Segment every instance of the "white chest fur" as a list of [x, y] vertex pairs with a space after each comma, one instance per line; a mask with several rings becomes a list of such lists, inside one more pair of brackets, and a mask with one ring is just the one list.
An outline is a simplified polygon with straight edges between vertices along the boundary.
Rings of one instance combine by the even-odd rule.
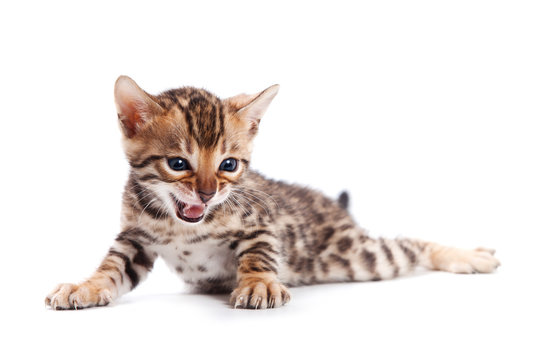
[[236, 277], [236, 262], [233, 250], [221, 239], [216, 239], [209, 238], [199, 241], [193, 242], [178, 239], [166, 245], [158, 245], [154, 249], [164, 260], [170, 268], [174, 271], [188, 283], [193, 284], [210, 279], [230, 279]]

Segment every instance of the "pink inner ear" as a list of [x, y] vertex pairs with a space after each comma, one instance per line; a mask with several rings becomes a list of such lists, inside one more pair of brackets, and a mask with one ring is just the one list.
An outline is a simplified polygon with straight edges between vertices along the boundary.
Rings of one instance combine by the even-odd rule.
[[257, 133], [258, 129], [258, 125], [260, 121], [261, 120], [256, 120], [258, 121], [250, 121], [250, 126], [248, 132], [251, 135], [255, 135]]
[[117, 101], [120, 113], [118, 115], [123, 127], [124, 127], [126, 134], [129, 138], [133, 137], [137, 131], [137, 126], [143, 122], [143, 120], [139, 110], [137, 109], [137, 105], [136, 100], [128, 98], [118, 98]]
[[[237, 114], [247, 123], [249, 127], [248, 130], [250, 135], [255, 135], [257, 132], [259, 123], [266, 111], [271, 102], [277, 93], [279, 89], [279, 85], [273, 85], [260, 93], [255, 95], [249, 96], [252, 100], [246, 105], [242, 108], [238, 110]], [[236, 97], [237, 99], [248, 100], [242, 94], [241, 97]]]
[[120, 76], [115, 85], [115, 99], [118, 113], [118, 117], [121, 123], [124, 132], [127, 137], [131, 138], [135, 136], [144, 122], [148, 121], [151, 113], [157, 111], [159, 106], [153, 103], [152, 99], [131, 79], [126, 76]]
[[256, 98], [259, 94], [254, 94], [250, 95], [244, 94], [240, 94], [229, 98], [225, 100], [228, 103], [230, 107], [236, 111], [237, 111], [246, 106]]
[[121, 121], [126, 131], [127, 138], [131, 138], [136, 135], [137, 130], [137, 126], [143, 121], [139, 113], [135, 110], [133, 110], [134, 104], [130, 108], [131, 111], [123, 111], [123, 117], [121, 114]]

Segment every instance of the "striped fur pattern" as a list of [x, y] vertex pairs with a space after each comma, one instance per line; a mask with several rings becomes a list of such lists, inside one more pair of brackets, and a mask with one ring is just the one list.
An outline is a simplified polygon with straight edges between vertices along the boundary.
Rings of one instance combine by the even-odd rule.
[[[417, 266], [458, 273], [491, 272], [500, 264], [489, 249], [464, 250], [408, 238], [392, 239], [374, 238], [356, 224], [347, 211], [348, 194], [342, 193], [337, 201], [304, 187], [267, 179], [249, 168], [252, 142], [261, 118], [277, 91], [277, 85], [255, 95], [240, 95], [222, 100], [203, 89], [185, 88], [167, 91], [157, 96], [148, 95], [130, 78], [121, 76], [116, 83], [115, 94], [120, 123], [124, 136], [124, 147], [131, 171], [123, 196], [122, 229], [99, 267], [89, 279], [79, 284], [62, 284], [46, 297], [46, 304], [55, 309], [77, 309], [108, 304], [137, 286], [151, 270], [157, 257], [161, 257], [184, 281], [200, 291], [211, 293], [231, 293], [231, 305], [237, 308], [261, 309], [278, 307], [288, 302], [291, 296], [287, 287], [319, 283], [391, 279], [409, 272]], [[180, 171], [171, 169], [169, 159], [182, 158], [190, 166]], [[223, 171], [220, 166], [226, 159], [235, 159], [237, 166], [233, 171]]]

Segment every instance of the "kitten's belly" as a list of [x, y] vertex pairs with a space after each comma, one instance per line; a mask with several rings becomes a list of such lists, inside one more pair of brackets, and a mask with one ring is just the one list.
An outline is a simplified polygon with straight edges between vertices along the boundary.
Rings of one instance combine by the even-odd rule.
[[199, 243], [190, 244], [175, 242], [157, 249], [158, 254], [162, 257], [169, 267], [175, 272], [187, 283], [204, 292], [225, 292], [233, 290], [236, 280], [236, 263], [234, 252], [221, 240], [207, 239]]

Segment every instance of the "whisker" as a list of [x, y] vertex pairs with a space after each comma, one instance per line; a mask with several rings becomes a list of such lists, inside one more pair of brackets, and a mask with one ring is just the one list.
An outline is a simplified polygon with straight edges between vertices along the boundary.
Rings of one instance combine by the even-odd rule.
[[242, 190], [248, 193], [252, 193], [254, 196], [253, 192], [264, 195], [266, 198], [271, 200], [276, 206], [278, 208], [280, 207], [278, 203], [274, 198], [273, 196], [263, 191], [253, 188], [243, 188]]
[[140, 224], [140, 220], [142, 215], [146, 209], [147, 208], [155, 201], [157, 201], [157, 198], [155, 198], [151, 200], [141, 211], [139, 215], [137, 223], [138, 223], [139, 226]]
[[239, 189], [235, 189], [235, 193], [244, 197], [247, 201], [252, 202], [257, 204], [263, 208], [267, 214], [267, 216], [270, 216], [270, 209], [268, 205], [264, 201], [264, 200], [253, 194], [251, 194], [247, 192], [241, 192], [237, 190]]
[[[235, 213], [234, 206], [231, 202], [229, 196], [225, 201], [225, 203], [229, 208], [231, 212], [231, 215]], [[240, 222], [241, 220], [242, 227], [246, 227], [245, 226], [244, 222], [241, 216], [240, 218]]]
[[[162, 200], [162, 203], [160, 207], [158, 209], [157, 213], [156, 213], [159, 218], [161, 218], [162, 210], [164, 215], [167, 215], [168, 205], [171, 205], [171, 200], [167, 198], [166, 199], [164, 203]], [[174, 208], [174, 204], [172, 204], [173, 206]]]
[[[250, 194], [238, 192], [235, 192], [235, 194], [243, 198], [253, 207], [251, 204], [252, 203], [258, 204], [266, 213], [268, 217], [270, 217], [270, 213], [268, 208], [266, 204], [259, 199], [259, 201]], [[246, 195], [248, 195], [252, 198], [250, 198]]]
[[[248, 215], [248, 213], [246, 209], [242, 205], [235, 196], [235, 195], [231, 193], [230, 199], [234, 201], [240, 208], [244, 213], [246, 215]], [[229, 199], [230, 198], [226, 199], [229, 200]]]
[[[138, 201], [141, 201], [145, 199], [150, 196], [155, 196], [155, 193], [149, 189], [145, 188], [142, 188], [141, 191], [137, 192], [133, 192], [132, 190], [132, 194], [135, 194], [137, 198]], [[148, 193], [141, 197], [140, 195], [145, 193], [146, 192]]]
[[[251, 214], [256, 213], [256, 210], [249, 200], [246, 197], [242, 197], [242, 195], [237, 193], [235, 194], [231, 193], [231, 197], [233, 197], [238, 204], [243, 208], [246, 215], [250, 214], [247, 210], [247, 209], [238, 201], [243, 199], [247, 201], [245, 205], [249, 206], [251, 210]], [[256, 228], [254, 229], [259, 230], [260, 228], [260, 224], [258, 220], [254, 223], [256, 224]], [[241, 221], [244, 228], [245, 226], [244, 221], [241, 217]], [[240, 199], [237, 199], [236, 196], [240, 196]]]

